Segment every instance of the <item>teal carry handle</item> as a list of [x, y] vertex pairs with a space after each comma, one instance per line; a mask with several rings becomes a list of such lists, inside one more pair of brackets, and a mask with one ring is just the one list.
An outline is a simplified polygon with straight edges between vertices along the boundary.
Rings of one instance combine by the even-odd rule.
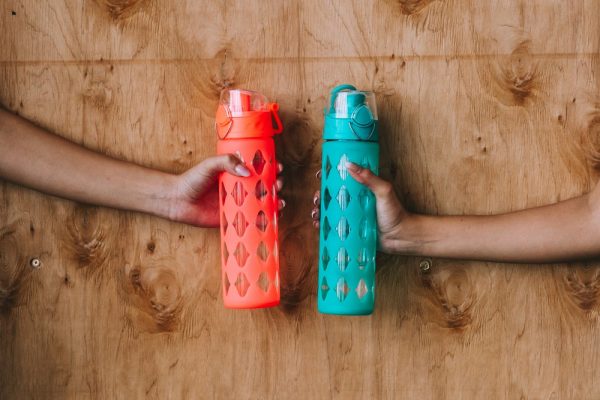
[[357, 88], [352, 85], [348, 84], [343, 84], [335, 87], [331, 90], [330, 97], [330, 107], [328, 112], [333, 112], [334, 110], [335, 98], [336, 100], [337, 95], [340, 91], [347, 90], [357, 90], [355, 89]]

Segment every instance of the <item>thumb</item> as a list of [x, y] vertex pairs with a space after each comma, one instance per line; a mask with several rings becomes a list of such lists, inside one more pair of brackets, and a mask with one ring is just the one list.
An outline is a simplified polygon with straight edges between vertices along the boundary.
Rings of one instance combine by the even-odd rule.
[[372, 191], [376, 198], [378, 225], [381, 232], [389, 232], [394, 226], [398, 224], [405, 214], [404, 208], [396, 195], [392, 184], [374, 174], [368, 169], [352, 163], [347, 163], [347, 167], [350, 174], [356, 181], [364, 185]]
[[207, 158], [196, 167], [199, 174], [208, 178], [215, 178], [220, 173], [225, 171], [237, 176], [246, 177], [250, 176], [250, 172], [239, 158], [232, 154], [227, 154]]

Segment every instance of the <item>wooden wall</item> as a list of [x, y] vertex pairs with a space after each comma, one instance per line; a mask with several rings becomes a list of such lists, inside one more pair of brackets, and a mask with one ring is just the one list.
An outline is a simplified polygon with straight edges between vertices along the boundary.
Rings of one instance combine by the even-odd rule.
[[[309, 216], [320, 156], [320, 131], [328, 88], [349, 81], [377, 93], [382, 132], [382, 174], [394, 182], [398, 193], [412, 210], [436, 214], [495, 213], [553, 202], [583, 193], [593, 186], [600, 142], [600, 2], [596, 0], [397, 0], [362, 1], [28, 0], [0, 0], [0, 104], [59, 134], [98, 152], [176, 173], [215, 153], [213, 118], [220, 89], [230, 85], [258, 90], [280, 103], [286, 131], [278, 140], [279, 157], [285, 166], [287, 208], [281, 223], [282, 286], [284, 306], [268, 310], [232, 311], [224, 309], [220, 298], [218, 232], [178, 224], [145, 215], [80, 205], [0, 181], [0, 399], [198, 399], [453, 398], [600, 399], [597, 377], [600, 360], [600, 264], [594, 263], [563, 265], [517, 265], [433, 259], [429, 274], [419, 271], [420, 258], [380, 256], [376, 313], [366, 318], [325, 317], [316, 312], [317, 238]], [[38, 269], [29, 266], [32, 258], [42, 261]]]

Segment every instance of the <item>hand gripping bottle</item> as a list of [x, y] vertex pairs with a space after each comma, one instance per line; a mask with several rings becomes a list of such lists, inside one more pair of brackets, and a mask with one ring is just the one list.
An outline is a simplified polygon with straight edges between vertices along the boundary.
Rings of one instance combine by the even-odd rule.
[[330, 314], [357, 315], [366, 315], [372, 313], [374, 305], [375, 285], [375, 261], [377, 237], [377, 225], [375, 203], [375, 198], [372, 192], [354, 180], [347, 171], [346, 163], [350, 161], [370, 169], [377, 174], [379, 159], [378, 126], [375, 98], [373, 93], [358, 90], [353, 86], [345, 84], [335, 87], [331, 92], [328, 107], [325, 111], [325, 120], [323, 132], [320, 231], [319, 279], [318, 292], [318, 308], [320, 312]]
[[[282, 131], [282, 125], [277, 113], [279, 104], [268, 102], [265, 96], [255, 92], [244, 90], [223, 90], [217, 111], [215, 124], [218, 137], [217, 149], [219, 154], [235, 154], [242, 160], [251, 173], [249, 177], [240, 177], [227, 173], [222, 173], [219, 178], [219, 196], [221, 223], [221, 248], [223, 297], [225, 306], [229, 308], [259, 308], [277, 305], [280, 300], [279, 275], [276, 178], [277, 168], [273, 136]], [[272, 127], [275, 120], [276, 127]]]

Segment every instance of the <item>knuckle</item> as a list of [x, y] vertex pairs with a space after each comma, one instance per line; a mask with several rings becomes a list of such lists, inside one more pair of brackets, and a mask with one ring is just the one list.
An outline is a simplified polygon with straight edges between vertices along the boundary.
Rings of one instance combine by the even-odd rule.
[[393, 193], [393, 185], [390, 183], [386, 181], [382, 183], [381, 183], [379, 191], [381, 195], [389, 195]]

